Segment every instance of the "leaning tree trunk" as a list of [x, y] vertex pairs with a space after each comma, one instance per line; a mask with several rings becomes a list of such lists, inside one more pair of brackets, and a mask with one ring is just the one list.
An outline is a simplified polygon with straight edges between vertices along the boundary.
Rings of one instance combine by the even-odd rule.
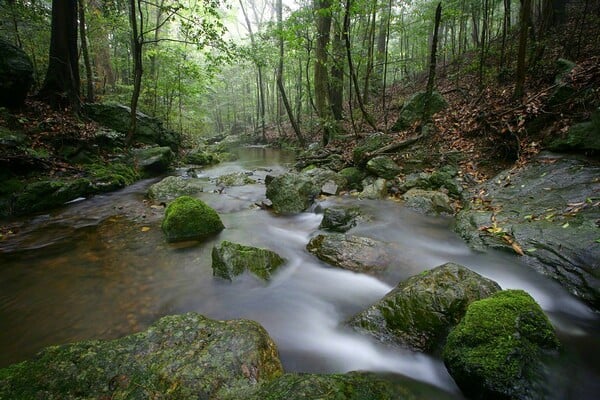
[[434, 28], [431, 49], [428, 81], [426, 89], [426, 96], [423, 109], [423, 122], [425, 123], [429, 122], [431, 115], [431, 102], [435, 85], [436, 66], [437, 62], [436, 58], [437, 54], [438, 33], [441, 17], [442, 7], [440, 2], [436, 8]]
[[80, 83], [78, 63], [77, 38], [77, 15], [77, 0], [52, 0], [52, 12], [51, 35], [48, 67], [44, 83], [39, 92], [39, 97], [47, 102], [54, 108], [63, 108], [70, 106], [77, 113], [80, 109]]

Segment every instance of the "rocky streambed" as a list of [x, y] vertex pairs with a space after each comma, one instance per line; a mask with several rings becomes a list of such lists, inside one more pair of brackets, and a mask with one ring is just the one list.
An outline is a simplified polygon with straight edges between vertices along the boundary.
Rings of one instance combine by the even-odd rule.
[[[570, 268], [585, 277], [567, 285], [542, 267], [546, 250], [537, 239], [528, 240], [510, 219], [557, 224], [555, 236], [584, 225], [585, 238], [598, 232], [588, 222], [598, 218], [596, 167], [570, 158], [539, 162], [548, 171], [514, 171], [489, 183], [501, 188], [462, 210], [456, 225], [451, 215], [459, 199], [469, 200], [452, 168], [408, 176], [390, 185], [390, 162], [370, 166], [368, 171], [313, 168], [287, 175], [284, 165], [291, 160], [272, 150], [256, 148], [243, 151], [239, 161], [195, 171], [180, 170], [173, 190], [150, 190], [156, 201], [145, 201], [149, 180], [119, 192], [90, 199], [52, 213], [12, 222], [21, 233], [0, 243], [1, 275], [0, 314], [9, 327], [0, 333], [2, 365], [32, 359], [0, 370], [0, 397], [15, 398], [257, 398], [437, 399], [470, 397], [543, 398], [594, 398], [598, 385], [599, 323], [588, 294], [599, 288], [593, 279], [598, 244], [569, 259], [585, 261]], [[160, 227], [164, 212], [162, 204], [181, 194], [196, 197], [217, 211], [225, 228], [216, 235], [192, 241], [167, 243]], [[523, 190], [535, 199], [548, 191], [547, 176], [561, 192], [563, 214], [549, 218], [539, 210], [513, 211], [513, 204], [527, 205]], [[269, 266], [267, 276], [256, 275], [240, 254], [251, 254], [251, 260], [274, 258], [255, 248], [277, 253], [277, 268]], [[455, 225], [475, 245], [485, 245], [486, 253], [471, 250], [452, 230]], [[572, 191], [567, 193], [555, 171], [571, 172]], [[565, 235], [563, 245], [588, 243]], [[31, 358], [44, 345], [79, 342], [47, 349]], [[404, 202], [384, 200], [394, 190]], [[543, 181], [527, 185], [521, 176], [528, 176]], [[545, 224], [532, 230], [545, 232]], [[573, 290], [588, 285], [590, 291]], [[514, 197], [501, 197], [512, 190]]]

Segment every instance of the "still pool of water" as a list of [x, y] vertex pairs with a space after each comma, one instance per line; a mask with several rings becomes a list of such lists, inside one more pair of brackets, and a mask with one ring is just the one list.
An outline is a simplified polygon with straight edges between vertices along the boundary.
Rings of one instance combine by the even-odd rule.
[[[286, 371], [337, 372], [368, 370], [401, 374], [433, 385], [460, 399], [459, 392], [440, 359], [404, 350], [388, 348], [344, 328], [343, 321], [378, 300], [403, 279], [449, 261], [460, 263], [496, 281], [504, 288], [521, 288], [527, 290], [547, 312], [564, 346], [560, 364], [552, 390], [558, 399], [593, 399], [600, 390], [600, 318], [558, 285], [533, 271], [511, 254], [492, 252], [481, 254], [471, 251], [451, 229], [452, 219], [422, 216], [393, 201], [361, 201], [351, 197], [321, 199], [320, 208], [335, 204], [358, 205], [372, 220], [353, 229], [351, 233], [396, 243], [395, 261], [383, 275], [376, 278], [329, 267], [307, 252], [304, 245], [317, 233], [322, 214], [311, 212], [279, 217], [254, 205], [265, 200], [264, 176], [283, 172], [292, 160], [291, 155], [271, 149], [251, 148], [242, 150], [238, 161], [194, 171], [180, 170], [178, 174], [194, 173], [206, 182], [205, 191], [198, 196], [221, 213], [226, 229], [216, 237], [202, 243], [167, 244], [159, 228], [163, 210], [143, 200], [146, 189], [157, 180], [145, 180], [123, 190], [74, 203], [53, 212], [1, 223], [15, 227], [15, 235], [0, 242], [0, 367], [29, 358], [45, 346], [92, 338], [111, 339], [144, 329], [163, 315], [194, 311], [215, 319], [247, 318], [261, 322], [276, 342]], [[243, 275], [231, 283], [212, 277], [210, 253], [214, 244], [226, 240], [272, 249], [287, 259], [287, 263], [268, 284], [248, 275]], [[217, 190], [214, 177], [235, 171], [253, 171], [258, 184]]]

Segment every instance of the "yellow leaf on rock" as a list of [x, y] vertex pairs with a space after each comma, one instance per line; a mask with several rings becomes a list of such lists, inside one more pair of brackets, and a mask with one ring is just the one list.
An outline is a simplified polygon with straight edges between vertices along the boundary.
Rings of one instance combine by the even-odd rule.
[[146, 232], [150, 230], [151, 228], [147, 226], [145, 226], [141, 228], [141, 230], [142, 232]]

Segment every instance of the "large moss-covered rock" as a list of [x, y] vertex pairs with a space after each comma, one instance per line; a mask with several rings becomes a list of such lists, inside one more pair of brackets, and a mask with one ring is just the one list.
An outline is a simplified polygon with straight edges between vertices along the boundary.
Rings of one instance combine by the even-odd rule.
[[356, 225], [361, 215], [360, 209], [357, 207], [351, 207], [347, 208], [343, 207], [331, 207], [324, 210], [323, 218], [320, 224], [319, 228], [325, 230], [336, 232], [345, 232], [347, 231]]
[[353, 150], [352, 157], [354, 163], [358, 166], [364, 167], [368, 161], [372, 157], [371, 153], [390, 143], [393, 139], [392, 137], [386, 134], [382, 133], [376, 133], [367, 137], [357, 144]]
[[426, 384], [399, 377], [387, 377], [368, 372], [352, 372], [345, 374], [322, 374], [288, 373], [255, 389], [245, 389], [232, 395], [231, 400], [310, 400], [401, 400], [436, 399], [443, 400], [457, 398], [450, 394]]
[[320, 187], [314, 179], [304, 174], [293, 172], [289, 172], [271, 179], [267, 179], [266, 196], [272, 203], [273, 211], [280, 213], [295, 213], [305, 211], [320, 193]]
[[217, 212], [200, 200], [187, 196], [181, 196], [166, 207], [164, 218], [161, 227], [169, 242], [200, 239], [218, 233], [225, 228]]
[[380, 199], [384, 199], [388, 196], [387, 182], [385, 179], [381, 178], [368, 177], [363, 180], [362, 184], [363, 190], [358, 194], [359, 198], [364, 199], [374, 199], [372, 200]]
[[[159, 119], [153, 118], [140, 112], [136, 113], [136, 129], [133, 142], [170, 147], [172, 151], [177, 151], [181, 143], [181, 138], [178, 133], [165, 129]], [[128, 134], [131, 117], [131, 111], [129, 107], [117, 104], [113, 104], [87, 103], [82, 108], [83, 112], [90, 118], [98, 123], [123, 134]]]
[[447, 263], [413, 277], [401, 283], [381, 300], [366, 310], [351, 318], [348, 323], [357, 330], [375, 337], [379, 340], [416, 350], [430, 352], [440, 350], [450, 329], [460, 321], [471, 302], [487, 297], [500, 290], [498, 284], [458, 264]]
[[239, 275], [246, 271], [249, 271], [258, 277], [264, 280], [269, 280], [271, 275], [286, 261], [276, 253], [267, 249], [258, 248], [234, 243], [227, 241], [223, 241], [218, 245], [214, 246], [212, 252], [212, 263], [213, 275], [226, 279], [231, 281], [234, 277]]
[[324, 235], [318, 235], [311, 239], [307, 245], [307, 250], [318, 257], [321, 260], [331, 265], [356, 272], [373, 273], [379, 272], [386, 269], [392, 260], [392, 257], [387, 244], [370, 238], [336, 233]]
[[19, 215], [55, 208], [65, 204], [67, 202], [91, 194], [94, 190], [91, 181], [86, 178], [76, 178], [74, 179], [50, 180], [37, 181], [26, 185], [20, 193], [14, 195], [12, 214]]
[[413, 188], [404, 194], [403, 197], [406, 206], [422, 213], [431, 215], [444, 214], [454, 215], [454, 210], [450, 198], [444, 193], [438, 191]]
[[216, 180], [216, 184], [219, 186], [223, 186], [227, 187], [232, 186], [242, 186], [256, 183], [256, 180], [251, 177], [252, 173], [250, 172], [241, 171], [239, 172], [235, 172], [219, 176]]
[[17, 47], [0, 39], [0, 107], [6, 107], [13, 108], [22, 106], [30, 88], [33, 83], [33, 65], [30, 59], [25, 52]]
[[582, 122], [574, 125], [569, 128], [564, 137], [556, 139], [549, 143], [548, 148], [549, 150], [562, 152], [566, 151], [583, 152], [592, 152], [596, 153], [600, 152], [600, 108], [592, 116], [591, 120], [586, 122]]
[[487, 246], [514, 252], [514, 248], [505, 237], [519, 245], [525, 255], [521, 258], [536, 270], [556, 280], [573, 294], [583, 300], [596, 309], [600, 310], [600, 245], [597, 241], [600, 236], [600, 228], [597, 223], [600, 218], [600, 208], [595, 204], [600, 188], [600, 166], [584, 159], [548, 154], [539, 157], [521, 169], [504, 171], [475, 190], [486, 194], [483, 202], [474, 203], [457, 215], [456, 231], [476, 249], [484, 251]]
[[133, 167], [119, 162], [114, 162], [110, 163], [95, 163], [86, 165], [85, 168], [92, 181], [92, 186], [95, 192], [100, 193], [120, 189], [135, 182], [139, 177], [139, 175]]
[[399, 186], [400, 192], [406, 192], [411, 189], [416, 188], [426, 190], [432, 190], [443, 189], [451, 196], [455, 198], [462, 198], [463, 188], [456, 180], [457, 170], [454, 166], [447, 165], [431, 173], [422, 172], [409, 174], [405, 177], [403, 182]]
[[366, 165], [367, 170], [376, 176], [389, 180], [393, 179], [401, 172], [401, 168], [398, 166], [394, 160], [387, 156], [378, 156], [369, 160]]
[[229, 393], [245, 389], [273, 379], [282, 374], [282, 368], [275, 345], [264, 329], [256, 322], [245, 320], [215, 321], [194, 313], [164, 317], [145, 331], [111, 341], [88, 341], [47, 348], [32, 360], [0, 369], [0, 398], [18, 400], [43, 399], [47, 400], [78, 399], [218, 399], [223, 398]]
[[[427, 96], [426, 92], [422, 91], [415, 94], [408, 99], [403, 105], [398, 118], [392, 127], [393, 132], [409, 128], [416, 122], [421, 120], [423, 117], [424, 109]], [[429, 111], [431, 115], [443, 110], [449, 105], [439, 92], [435, 91], [432, 94], [429, 106]]]
[[215, 164], [220, 162], [219, 158], [216, 153], [212, 153], [204, 149], [197, 149], [189, 152], [183, 159], [185, 163], [197, 165], [208, 165]]
[[147, 197], [156, 201], [168, 201], [186, 195], [194, 195], [203, 192], [203, 184], [200, 180], [193, 178], [188, 178], [180, 176], [169, 176], [150, 186], [147, 193]]
[[174, 154], [169, 147], [148, 147], [150, 148], [135, 149], [134, 154], [135, 162], [143, 176], [153, 176], [168, 171], [174, 158]]
[[348, 189], [359, 190], [359, 191], [363, 189], [362, 185], [362, 181], [366, 178], [366, 172], [360, 168], [354, 167], [348, 167], [341, 170], [339, 174], [345, 178], [347, 182]]
[[444, 351], [444, 361], [450, 373], [464, 393], [471, 398], [484, 399], [542, 399], [549, 398], [549, 393], [544, 392], [548, 385], [544, 384], [543, 365], [544, 357], [558, 348], [558, 342], [552, 326], [538, 304], [526, 292], [519, 290], [500, 291], [489, 298], [474, 302], [470, 305], [464, 318], [449, 335]]

